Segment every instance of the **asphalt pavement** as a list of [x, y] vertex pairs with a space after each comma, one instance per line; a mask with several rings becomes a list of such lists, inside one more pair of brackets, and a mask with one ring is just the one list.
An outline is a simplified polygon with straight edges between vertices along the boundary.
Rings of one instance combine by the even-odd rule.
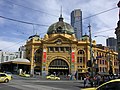
[[83, 88], [83, 79], [82, 81], [80, 80], [46, 80], [44, 77], [36, 76], [28, 78], [24, 77], [21, 77], [17, 75], [14, 75], [13, 77], [13, 81], [12, 79], [9, 83], [1, 83], [0, 90], [80, 90], [80, 88]]

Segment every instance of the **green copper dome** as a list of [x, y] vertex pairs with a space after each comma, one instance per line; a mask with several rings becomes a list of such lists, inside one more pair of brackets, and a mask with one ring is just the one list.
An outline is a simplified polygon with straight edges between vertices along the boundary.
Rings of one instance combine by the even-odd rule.
[[70, 34], [74, 34], [74, 32], [73, 27], [69, 24], [64, 22], [62, 16], [63, 15], [61, 15], [58, 22], [55, 23], [51, 25], [48, 29], [47, 34], [52, 34], [57, 33], [58, 34], [62, 34], [66, 33], [72, 35]]

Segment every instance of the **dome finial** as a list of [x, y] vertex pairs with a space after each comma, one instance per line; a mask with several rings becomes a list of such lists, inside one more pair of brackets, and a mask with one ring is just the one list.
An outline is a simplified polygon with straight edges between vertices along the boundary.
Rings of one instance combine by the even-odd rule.
[[60, 14], [59, 21], [63, 21], [62, 12], [62, 5], [61, 7]]

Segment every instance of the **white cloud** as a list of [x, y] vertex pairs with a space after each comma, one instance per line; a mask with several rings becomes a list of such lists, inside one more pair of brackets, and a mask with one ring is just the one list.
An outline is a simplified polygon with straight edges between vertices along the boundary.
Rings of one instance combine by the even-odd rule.
[[0, 49], [4, 51], [12, 51], [13, 52], [18, 51], [18, 48], [24, 44], [22, 43], [17, 44], [16, 42], [12, 42], [1, 40], [0, 39], [1, 44], [0, 45]]
[[[33, 8], [40, 11], [42, 12], [40, 12], [28, 9], [15, 5], [8, 6], [12, 8], [9, 9], [9, 8], [4, 9], [5, 12], [1, 12], [6, 16], [8, 16], [12, 18], [18, 19], [41, 24], [46, 25], [50, 25], [58, 21], [59, 16], [60, 14], [60, 9], [62, 5], [63, 10], [62, 14], [63, 12], [64, 21], [70, 23], [70, 13], [75, 9], [81, 9], [83, 13], [83, 18], [84, 18], [109, 9], [115, 7], [118, 2], [117, 0], [34, 0], [27, 0], [23, 1], [20, 1], [14, 2], [20, 4], [27, 7]], [[108, 12], [98, 15], [94, 16], [94, 17], [83, 20], [84, 24], [83, 26], [85, 27], [89, 26], [87, 25], [90, 21], [91, 22], [92, 30], [93, 34], [95, 32], [100, 32], [101, 30], [101, 33], [96, 33], [96, 35], [100, 35], [115, 36], [113, 37], [117, 36], [114, 34], [115, 29], [105, 32], [103, 32], [103, 30], [107, 30], [116, 27], [118, 19], [118, 9], [115, 9]], [[18, 34], [32, 35], [34, 32], [34, 28], [36, 33], [36, 30], [38, 34], [45, 33], [40, 36], [44, 37], [42, 36], [46, 33], [43, 32], [47, 32], [48, 27], [36, 26], [33, 27], [32, 25], [28, 25], [14, 22], [15, 24], [17, 26], [10, 26], [13, 27], [17, 27], [15, 28], [11, 28], [15, 30], [12, 31], [14, 31], [17, 29], [19, 31], [21, 31], [21, 34], [20, 32], [13, 32], [11, 33], [15, 35], [15, 38], [20, 35]], [[4, 44], [7, 45], [11, 45], [15, 42], [5, 42], [3, 39], [2, 42], [0, 45], [1, 49], [3, 46], [3, 48], [5, 47]], [[104, 46], [105, 44], [105, 38], [102, 39], [102, 40], [99, 38], [94, 39], [99, 43], [103, 43]], [[8, 24], [8, 21], [1, 19], [0, 20], [0, 24], [4, 25], [7, 24]], [[11, 47], [13, 50], [17, 50], [19, 45], [13, 48]], [[82, 31], [84, 32], [88, 32], [88, 28], [87, 28]], [[3, 4], [3, 1], [0, 1], [0, 4]], [[16, 41], [19, 41], [19, 39], [16, 39]], [[9, 22], [10, 25], [10, 23], [14, 23], [13, 22]], [[47, 13], [42, 13], [43, 12], [41, 11], [45, 12]], [[5, 37], [8, 38], [8, 36]], [[8, 14], [7, 12], [8, 10]], [[57, 15], [58, 17], [56, 17]], [[6, 32], [5, 30], [4, 32]]]

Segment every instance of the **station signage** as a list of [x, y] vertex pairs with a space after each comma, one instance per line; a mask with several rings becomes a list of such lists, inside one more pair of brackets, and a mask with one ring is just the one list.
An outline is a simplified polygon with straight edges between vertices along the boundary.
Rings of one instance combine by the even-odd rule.
[[75, 50], [73, 48], [71, 54], [71, 60], [73, 64], [75, 61]]
[[43, 53], [43, 61], [45, 64], [46, 60], [46, 50], [44, 48]]

